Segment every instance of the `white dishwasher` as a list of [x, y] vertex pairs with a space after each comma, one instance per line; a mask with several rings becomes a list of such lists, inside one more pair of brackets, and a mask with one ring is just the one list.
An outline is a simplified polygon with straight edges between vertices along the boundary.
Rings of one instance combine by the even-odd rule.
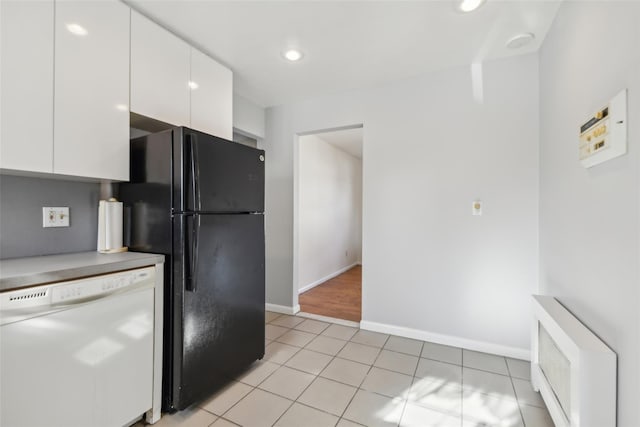
[[74, 280], [37, 286], [0, 293], [0, 427], [75, 427], [122, 426], [131, 423], [152, 407], [154, 331], [154, 301], [155, 267], [148, 267]]

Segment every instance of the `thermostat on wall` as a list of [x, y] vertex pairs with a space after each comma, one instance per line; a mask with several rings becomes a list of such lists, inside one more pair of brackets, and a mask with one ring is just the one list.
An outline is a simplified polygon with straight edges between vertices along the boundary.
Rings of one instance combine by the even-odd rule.
[[599, 110], [580, 127], [579, 158], [583, 166], [587, 168], [627, 153], [627, 90], [625, 89], [619, 93], [605, 106]]

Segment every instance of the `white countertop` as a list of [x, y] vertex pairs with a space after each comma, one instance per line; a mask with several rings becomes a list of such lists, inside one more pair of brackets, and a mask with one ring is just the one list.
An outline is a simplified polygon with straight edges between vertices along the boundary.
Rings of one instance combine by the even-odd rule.
[[47, 283], [56, 282], [83, 277], [104, 274], [124, 270], [142, 267], [164, 262], [164, 255], [132, 252], [126, 252], [111, 254], [104, 254], [93, 251], [86, 252], [0, 260], [0, 292]]

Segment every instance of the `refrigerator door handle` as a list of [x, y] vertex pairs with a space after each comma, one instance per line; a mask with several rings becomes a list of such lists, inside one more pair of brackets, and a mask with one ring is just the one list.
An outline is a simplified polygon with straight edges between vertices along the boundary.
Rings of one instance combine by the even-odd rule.
[[191, 287], [190, 283], [192, 274], [192, 264], [191, 259], [193, 255], [192, 252], [192, 246], [191, 242], [193, 238], [192, 236], [193, 232], [192, 220], [190, 216], [184, 215], [183, 214], [182, 219], [184, 223], [184, 235], [183, 244], [184, 246], [182, 263], [183, 269], [183, 281], [185, 288], [185, 290], [189, 290]]
[[196, 214], [188, 217], [187, 221], [192, 223], [191, 227], [187, 231], [187, 235], [190, 236], [189, 254], [186, 264], [188, 271], [186, 283], [186, 291], [196, 292], [197, 288], [198, 255], [198, 248], [200, 224], [200, 215]]
[[193, 210], [197, 211], [201, 211], [201, 203], [199, 187], [199, 178], [198, 147], [196, 142], [195, 137], [190, 135], [188, 138], [189, 149], [190, 153], [190, 162], [191, 182], [191, 186], [193, 206]]

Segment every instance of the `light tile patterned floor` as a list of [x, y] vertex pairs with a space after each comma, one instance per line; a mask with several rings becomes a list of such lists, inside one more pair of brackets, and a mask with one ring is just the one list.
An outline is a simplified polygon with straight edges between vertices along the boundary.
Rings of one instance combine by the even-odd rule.
[[361, 330], [345, 326], [268, 312], [266, 318], [267, 338], [265, 359], [256, 362], [234, 382], [210, 398], [187, 410], [171, 415], [165, 414], [156, 427], [262, 426], [315, 427], [394, 426], [411, 427], [554, 427], [541, 398], [530, 386], [528, 362], [446, 346]]

